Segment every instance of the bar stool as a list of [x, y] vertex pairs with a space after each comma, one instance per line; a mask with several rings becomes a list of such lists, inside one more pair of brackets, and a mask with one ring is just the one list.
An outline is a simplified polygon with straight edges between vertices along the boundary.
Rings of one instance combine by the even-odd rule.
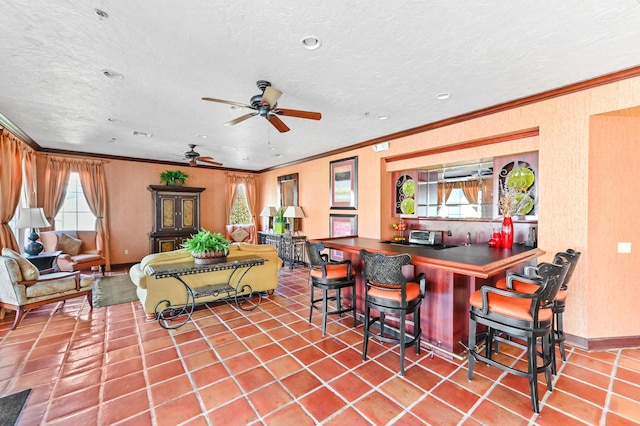
[[[565, 252], [558, 252], [554, 257], [553, 263], [560, 263], [564, 261], [569, 263], [568, 270], [554, 301], [552, 308], [554, 314], [553, 323], [553, 346], [558, 345], [560, 349], [562, 360], [566, 362], [566, 355], [564, 343], [565, 337], [563, 326], [563, 314], [565, 310], [568, 285], [581, 254], [581, 253], [568, 248]], [[537, 290], [536, 284], [528, 284], [516, 279], [511, 281], [511, 287], [507, 286], [507, 281], [503, 278], [496, 283], [496, 287], [506, 289], [514, 290], [520, 292], [531, 293]], [[525, 276], [537, 276], [537, 266], [525, 266], [524, 271]], [[556, 354], [555, 349], [551, 352], [553, 357], [552, 373], [556, 375]]]
[[[420, 339], [421, 335], [420, 316], [420, 310], [421, 302], [425, 295], [426, 279], [422, 273], [409, 281], [402, 273], [402, 267], [410, 263], [411, 257], [407, 254], [388, 256], [381, 253], [372, 253], [362, 249], [359, 254], [364, 263], [363, 275], [365, 280], [365, 310], [363, 350], [362, 359], [366, 360], [369, 336], [373, 336], [383, 342], [400, 344], [400, 375], [405, 376], [405, 348], [415, 345], [415, 354], [420, 354]], [[385, 313], [390, 313], [399, 317], [399, 337], [385, 335]], [[408, 334], [406, 328], [406, 316], [413, 313], [413, 334]], [[371, 326], [377, 323], [380, 329], [379, 335], [371, 330]], [[370, 318], [371, 308], [379, 312], [379, 317]]]
[[[541, 263], [538, 267], [536, 277], [509, 273], [506, 279], [509, 288], [514, 280], [537, 286], [536, 292], [530, 293], [523, 293], [511, 290], [485, 286], [470, 296], [469, 350], [468, 380], [473, 380], [474, 361], [481, 361], [513, 374], [528, 378], [533, 411], [538, 413], [539, 409], [537, 376], [541, 373], [545, 374], [548, 389], [552, 391], [551, 371], [552, 367], [553, 333], [552, 328], [554, 315], [552, 309], [553, 303], [568, 270], [569, 264], [563, 261], [562, 264]], [[495, 341], [526, 349], [527, 363], [527, 371], [521, 370], [496, 360], [492, 358], [492, 348]], [[485, 355], [481, 353], [476, 346], [477, 336], [476, 332], [477, 324], [486, 325], [485, 340]], [[525, 346], [512, 339], [517, 338], [526, 340]], [[539, 340], [542, 347], [540, 352], [537, 348]], [[542, 357], [542, 363], [538, 366], [538, 357]]]
[[[356, 315], [356, 283], [355, 278], [352, 273], [352, 265], [349, 260], [338, 262], [329, 262], [328, 255], [320, 253], [325, 249], [323, 242], [313, 242], [305, 241], [305, 247], [310, 267], [311, 293], [309, 319], [309, 324], [312, 321], [313, 309], [321, 311], [323, 316], [322, 325], [322, 334], [324, 337], [326, 330], [326, 320], [328, 315], [341, 315], [347, 312], [353, 312], [354, 328], [357, 324]], [[315, 299], [315, 288], [322, 290], [322, 297]], [[335, 310], [329, 310], [329, 301], [335, 301], [337, 306]], [[340, 292], [345, 288], [351, 288], [351, 292], [350, 296], [345, 295]], [[343, 307], [342, 301], [350, 299], [350, 307]], [[327, 295], [329, 291], [335, 291], [335, 295], [331, 296]]]

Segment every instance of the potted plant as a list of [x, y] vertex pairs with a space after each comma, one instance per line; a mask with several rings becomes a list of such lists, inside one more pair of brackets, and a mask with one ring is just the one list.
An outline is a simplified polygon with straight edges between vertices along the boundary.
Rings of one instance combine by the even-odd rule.
[[194, 258], [194, 263], [199, 264], [208, 264], [225, 262], [229, 249], [230, 242], [223, 237], [221, 233], [213, 233], [203, 228], [198, 233], [193, 235], [182, 243], [182, 247], [188, 250]]
[[276, 214], [273, 219], [274, 233], [279, 234], [284, 234], [285, 230], [286, 220], [285, 216], [284, 218], [285, 207], [280, 207], [276, 212]]
[[169, 186], [182, 186], [185, 182], [188, 177], [187, 174], [179, 170], [166, 170], [160, 174], [160, 179], [161, 183], [164, 183]]

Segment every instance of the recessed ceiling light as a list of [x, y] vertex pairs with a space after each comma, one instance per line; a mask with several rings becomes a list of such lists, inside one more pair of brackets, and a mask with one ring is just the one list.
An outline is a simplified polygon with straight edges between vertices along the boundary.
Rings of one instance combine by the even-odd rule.
[[109, 117], [107, 120], [110, 122], [114, 123], [118, 123], [121, 121], [118, 119]]
[[231, 107], [230, 105], [230, 109], [234, 110], [238, 110], [243, 109], [243, 107], [236, 105], [232, 105]]
[[276, 153], [277, 154], [273, 154], [273, 157], [279, 158], [282, 157], [282, 154]]
[[390, 117], [387, 115], [386, 115], [380, 114], [382, 115], [377, 115], [377, 119], [380, 120], [386, 120]]
[[436, 97], [437, 100], [444, 100], [448, 99], [451, 95], [451, 94], [447, 92], [443, 92], [436, 95]]
[[108, 78], [117, 79], [124, 79], [123, 73], [122, 75], [121, 73], [111, 70], [105, 69], [101, 71], [104, 76]]
[[108, 142], [112, 143], [116, 143], [117, 139], [114, 137], [112, 137]]
[[197, 136], [202, 139], [204, 139], [208, 138], [208, 135], [204, 134], [198, 134]]
[[310, 50], [314, 50], [318, 49], [321, 45], [322, 44], [320, 39], [315, 36], [306, 36], [302, 38], [300, 42], [305, 49]]
[[94, 9], [96, 14], [97, 14], [100, 19], [106, 19], [110, 16], [105, 11], [98, 9]]
[[243, 159], [242, 157], [242, 161], [248, 161], [252, 158], [248, 157], [244, 157]]
[[268, 149], [271, 150], [277, 150], [277, 147], [270, 145], [269, 145]]

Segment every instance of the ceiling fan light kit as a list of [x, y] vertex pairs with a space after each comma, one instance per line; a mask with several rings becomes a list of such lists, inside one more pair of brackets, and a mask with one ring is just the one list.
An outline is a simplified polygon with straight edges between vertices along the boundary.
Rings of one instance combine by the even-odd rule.
[[203, 97], [202, 100], [226, 104], [238, 107], [250, 109], [254, 111], [224, 123], [225, 126], [232, 126], [258, 115], [265, 118], [279, 131], [283, 133], [289, 131], [289, 127], [277, 116], [287, 116], [299, 118], [318, 120], [322, 117], [320, 113], [315, 112], [278, 108], [277, 103], [283, 93], [279, 90], [272, 87], [270, 82], [265, 80], [259, 80], [255, 83], [262, 93], [253, 96], [250, 100], [250, 104], [244, 104], [237, 102], [230, 101], [207, 97]]

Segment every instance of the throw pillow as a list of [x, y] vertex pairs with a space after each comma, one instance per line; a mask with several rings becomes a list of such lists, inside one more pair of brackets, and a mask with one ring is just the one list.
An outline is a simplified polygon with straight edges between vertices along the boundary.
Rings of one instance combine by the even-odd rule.
[[245, 229], [241, 228], [237, 228], [234, 232], [230, 234], [230, 237], [236, 242], [241, 242], [245, 240], [249, 235], [249, 234]]
[[23, 280], [37, 280], [39, 277], [39, 271], [36, 266], [29, 261], [18, 253], [8, 248], [2, 248], [2, 256], [10, 257], [16, 260], [19, 266]]
[[60, 235], [58, 243], [58, 250], [59, 250], [72, 256], [78, 255], [82, 242], [81, 240], [72, 237], [64, 233]]

